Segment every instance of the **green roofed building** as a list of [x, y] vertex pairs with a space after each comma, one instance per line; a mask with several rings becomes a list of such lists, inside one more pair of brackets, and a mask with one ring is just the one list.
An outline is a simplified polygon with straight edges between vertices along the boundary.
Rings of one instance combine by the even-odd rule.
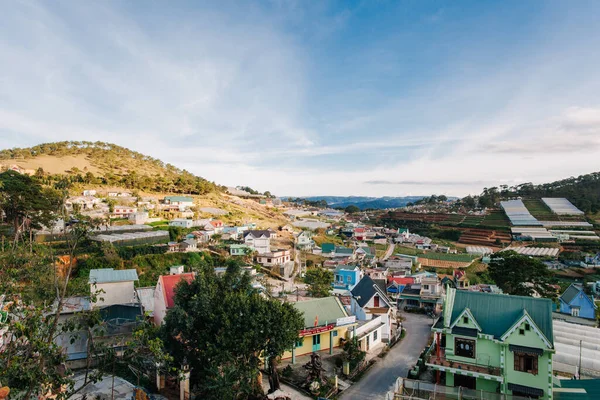
[[322, 254], [329, 254], [334, 252], [336, 247], [335, 244], [331, 243], [323, 243], [322, 242], [321, 247]]
[[293, 364], [296, 360], [296, 356], [299, 356], [327, 350], [329, 354], [333, 354], [333, 348], [338, 347], [342, 344], [342, 339], [347, 339], [350, 333], [349, 329], [356, 324], [356, 320], [354, 316], [349, 316], [338, 298], [333, 297], [318, 298], [294, 303], [293, 305], [297, 310], [301, 312], [304, 318], [304, 328], [299, 333], [299, 337], [293, 349], [284, 353], [282, 359], [291, 358]]
[[444, 301], [444, 311], [431, 330], [435, 333], [434, 347], [427, 361], [427, 365], [436, 371], [437, 378], [441, 379], [444, 373], [446, 386], [459, 386], [494, 393], [499, 393], [539, 399], [552, 399], [552, 357], [555, 351], [553, 340], [552, 315], [552, 302], [548, 299], [465, 291], [449, 288]]
[[554, 400], [595, 400], [600, 399], [600, 379], [566, 380], [559, 380], [555, 379], [554, 396]]

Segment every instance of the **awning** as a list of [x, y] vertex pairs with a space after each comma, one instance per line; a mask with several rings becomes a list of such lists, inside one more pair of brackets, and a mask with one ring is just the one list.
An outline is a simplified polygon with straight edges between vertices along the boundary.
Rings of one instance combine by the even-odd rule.
[[477, 337], [478, 331], [477, 329], [471, 328], [457, 327], [455, 326], [452, 330], [452, 334], [456, 335], [472, 337]]
[[359, 341], [363, 339], [368, 335], [378, 329], [386, 325], [384, 324], [386, 323], [380, 323], [380, 324], [373, 327], [357, 336], [357, 340], [359, 340]]
[[534, 355], [543, 355], [544, 352], [543, 349], [536, 348], [524, 346], [514, 345], [509, 345], [509, 350], [512, 352], [516, 352]]
[[542, 389], [525, 386], [523, 385], [508, 383], [508, 389], [514, 392], [515, 391], [528, 395], [533, 396], [542, 397], [544, 396], [544, 392]]

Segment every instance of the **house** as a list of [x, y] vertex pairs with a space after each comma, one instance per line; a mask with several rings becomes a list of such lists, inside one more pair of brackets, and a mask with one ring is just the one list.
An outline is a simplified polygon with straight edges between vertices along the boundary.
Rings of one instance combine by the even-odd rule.
[[168, 206], [169, 209], [175, 209], [179, 211], [183, 211], [193, 206], [194, 205], [192, 197], [182, 196], [164, 196], [163, 203]]
[[350, 248], [347, 248], [343, 246], [335, 246], [333, 257], [340, 258], [353, 258], [354, 254], [354, 250]]
[[408, 258], [395, 256], [391, 256], [384, 262], [384, 266], [388, 268], [394, 272], [401, 272], [410, 273], [412, 269], [413, 264], [413, 260]]
[[195, 221], [191, 219], [177, 218], [170, 221], [169, 222], [169, 226], [176, 227], [184, 228], [187, 229], [191, 228], [195, 226], [194, 222]]
[[358, 341], [360, 350], [366, 352], [382, 344], [383, 335], [384, 329], [386, 325], [383, 321], [381, 315], [378, 315], [367, 321], [358, 321], [356, 329], [352, 332], [351, 337], [356, 337]]
[[582, 286], [575, 284], [571, 284], [559, 298], [560, 308], [559, 313], [568, 314], [575, 317], [579, 317], [589, 319], [595, 319], [596, 306], [593, 299], [588, 296], [584, 291]]
[[190, 252], [197, 251], [197, 241], [194, 239], [187, 239], [179, 243], [179, 250], [182, 252]]
[[406, 286], [414, 283], [414, 278], [410, 277], [400, 276], [388, 276], [387, 280], [388, 284], [386, 290], [389, 297], [396, 298], [403, 291]]
[[360, 241], [362, 241], [366, 239], [366, 234], [365, 236], [366, 229], [361, 227], [362, 228], [355, 228], [353, 233], [353, 237]]
[[149, 217], [149, 213], [145, 211], [141, 212], [137, 212], [129, 215], [129, 221], [130, 221], [137, 225], [140, 224], [144, 224], [148, 221]]
[[427, 366], [437, 372], [437, 383], [445, 373], [446, 386], [457, 386], [494, 393], [540, 399], [552, 399], [553, 373], [552, 357], [555, 352], [553, 337], [552, 312], [552, 303], [549, 299], [482, 293], [450, 288], [445, 296], [443, 313], [431, 329], [435, 335], [435, 346], [426, 362]]
[[469, 289], [469, 281], [464, 270], [454, 270], [452, 275], [438, 274], [438, 278], [440, 279], [441, 283], [444, 288], [448, 286], [458, 289]]
[[312, 235], [310, 232], [306, 231], [302, 231], [295, 235], [296, 246], [298, 249], [307, 251], [311, 251], [315, 244], [313, 240], [312, 239]]
[[213, 235], [214, 235], [214, 231], [194, 231], [186, 235], [186, 239], [195, 239], [197, 243], [208, 243]]
[[244, 244], [234, 244], [230, 245], [230, 256], [244, 256], [250, 254], [253, 250], [252, 248]]
[[299, 333], [299, 337], [291, 351], [284, 352], [282, 359], [291, 359], [294, 364], [296, 361], [296, 357], [322, 351], [328, 351], [329, 354], [333, 354], [333, 349], [342, 345], [344, 340], [350, 338], [350, 328], [356, 326], [356, 317], [348, 315], [343, 305], [337, 297], [324, 297], [293, 303], [293, 306], [304, 316], [304, 327]]
[[276, 249], [278, 250], [271, 251], [257, 255], [256, 259], [258, 263], [264, 266], [270, 266], [281, 265], [290, 261], [291, 259], [291, 251], [288, 249]]
[[223, 236], [228, 235], [230, 240], [237, 240], [241, 238], [244, 232], [248, 230], [247, 227], [241, 226], [227, 226], [223, 228], [222, 232]]
[[399, 295], [399, 299], [398, 306], [407, 309], [424, 309], [436, 312], [440, 311], [442, 304], [442, 299], [444, 292], [444, 288], [437, 276], [432, 277], [424, 277], [414, 281], [419, 283], [407, 284]]
[[133, 214], [137, 213], [137, 207], [127, 206], [115, 205], [111, 216], [115, 218], [129, 218], [131, 214]]
[[258, 230], [250, 230], [244, 233], [244, 244], [252, 248], [260, 254], [270, 253], [270, 247], [271, 231], [266, 230], [262, 231]]
[[359, 282], [351, 291], [352, 300], [351, 301], [351, 313], [355, 315], [358, 320], [370, 320], [377, 316], [381, 316], [381, 320], [385, 324], [382, 331], [382, 341], [389, 341], [392, 336], [392, 322], [395, 312], [395, 307], [392, 301], [388, 298], [384, 288], [383, 290], [373, 279], [368, 276], [364, 276]]
[[96, 196], [97, 192], [96, 190], [84, 190], [82, 193], [83, 196]]
[[119, 304], [130, 304], [136, 302], [136, 296], [134, 286], [134, 282], [139, 280], [136, 269], [118, 270], [111, 268], [105, 268], [103, 269], [94, 269], [90, 270], [89, 277], [90, 292], [93, 300], [95, 294], [95, 301], [92, 301], [92, 307], [101, 307]]
[[161, 325], [165, 317], [168, 310], [174, 307], [175, 303], [174, 302], [175, 291], [178, 284], [183, 281], [187, 282], [188, 284], [192, 282], [194, 278], [194, 273], [184, 273], [182, 265], [178, 268], [172, 268], [170, 275], [160, 275], [154, 292], [154, 321], [157, 326]]
[[361, 279], [363, 275], [361, 269], [357, 266], [337, 266], [334, 272], [334, 282], [331, 284], [334, 290], [342, 291], [342, 293], [353, 289], [358, 283]]
[[224, 228], [223, 223], [222, 221], [218, 220], [213, 220], [209, 222], [213, 227], [216, 234], [218, 234], [222, 232]]
[[288, 232], [292, 233], [296, 231], [295, 230], [293, 226], [289, 224], [285, 224], [287, 225], [284, 225], [279, 228], [281, 232], [282, 231]]

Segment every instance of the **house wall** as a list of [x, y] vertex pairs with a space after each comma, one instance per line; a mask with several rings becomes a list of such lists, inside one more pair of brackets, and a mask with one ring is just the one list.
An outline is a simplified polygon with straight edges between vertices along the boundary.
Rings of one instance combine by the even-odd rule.
[[[461, 362], [486, 366], [501, 367], [501, 350], [502, 346], [487, 339], [448, 334], [446, 337], [446, 356], [448, 360], [452, 360], [457, 362]], [[471, 340], [475, 340], [475, 359], [464, 357], [454, 355], [455, 347], [454, 349], [456, 337]]]
[[548, 393], [551, 393], [551, 389], [552, 375], [552, 360], [551, 362], [552, 353], [546, 350], [538, 359], [538, 372], [536, 375], [524, 372], [514, 371], [514, 353], [508, 350], [508, 345], [511, 344], [546, 349], [545, 343], [540, 338], [532, 325], [530, 331], [525, 331], [525, 335], [520, 335], [519, 329], [524, 329], [525, 322], [522, 322], [513, 333], [508, 336], [505, 341], [505, 357], [506, 361], [505, 366], [505, 370], [506, 382], [516, 384], [539, 388], [544, 390], [545, 396], [544, 398], [548, 398]]
[[154, 294], [154, 321], [156, 326], [161, 325], [166, 315], [166, 311], [167, 311], [165, 302], [164, 297], [162, 285], [159, 280], [156, 287]]
[[[90, 284], [90, 293], [96, 293], [97, 293], [97, 300], [92, 306], [105, 306], [119, 304], [127, 304], [135, 302], [135, 298], [134, 281], [129, 281], [127, 282], [116, 282], [106, 283]], [[102, 293], [98, 293], [97, 292], [101, 290], [105, 291]]]
[[[312, 336], [316, 335], [312, 335], [310, 336], [304, 336], [302, 340], [302, 346], [296, 347], [295, 352], [296, 357], [303, 355], [311, 354], [313, 351], [313, 341]], [[349, 327], [337, 327], [333, 329], [333, 332], [337, 332], [337, 336], [333, 336], [333, 346], [334, 348], [342, 346], [341, 345], [340, 341], [347, 338]], [[320, 334], [320, 351], [330, 350], [330, 332], [328, 331]], [[291, 350], [283, 352], [282, 359], [287, 359], [292, 358], [292, 354]]]
[[580, 292], [571, 302], [570, 304], [566, 304], [564, 301], [560, 300], [560, 312], [562, 313], [571, 314], [571, 309], [573, 306], [580, 307], [579, 313], [579, 317], [591, 319], [595, 319], [595, 311], [589, 299], [584, 293]]
[[270, 252], [270, 239], [268, 238], [256, 238], [256, 239], [250, 235], [248, 235], [245, 239], [245, 244], [252, 247], [260, 254], [262, 254]]

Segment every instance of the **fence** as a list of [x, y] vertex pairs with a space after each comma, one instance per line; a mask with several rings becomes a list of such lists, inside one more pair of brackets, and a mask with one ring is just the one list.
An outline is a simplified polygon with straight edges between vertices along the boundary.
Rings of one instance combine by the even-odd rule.
[[394, 385], [386, 395], [386, 400], [399, 400], [403, 399], [420, 400], [514, 400], [528, 400], [525, 397], [474, 390], [460, 387], [451, 387], [435, 384], [430, 382], [398, 378]]

